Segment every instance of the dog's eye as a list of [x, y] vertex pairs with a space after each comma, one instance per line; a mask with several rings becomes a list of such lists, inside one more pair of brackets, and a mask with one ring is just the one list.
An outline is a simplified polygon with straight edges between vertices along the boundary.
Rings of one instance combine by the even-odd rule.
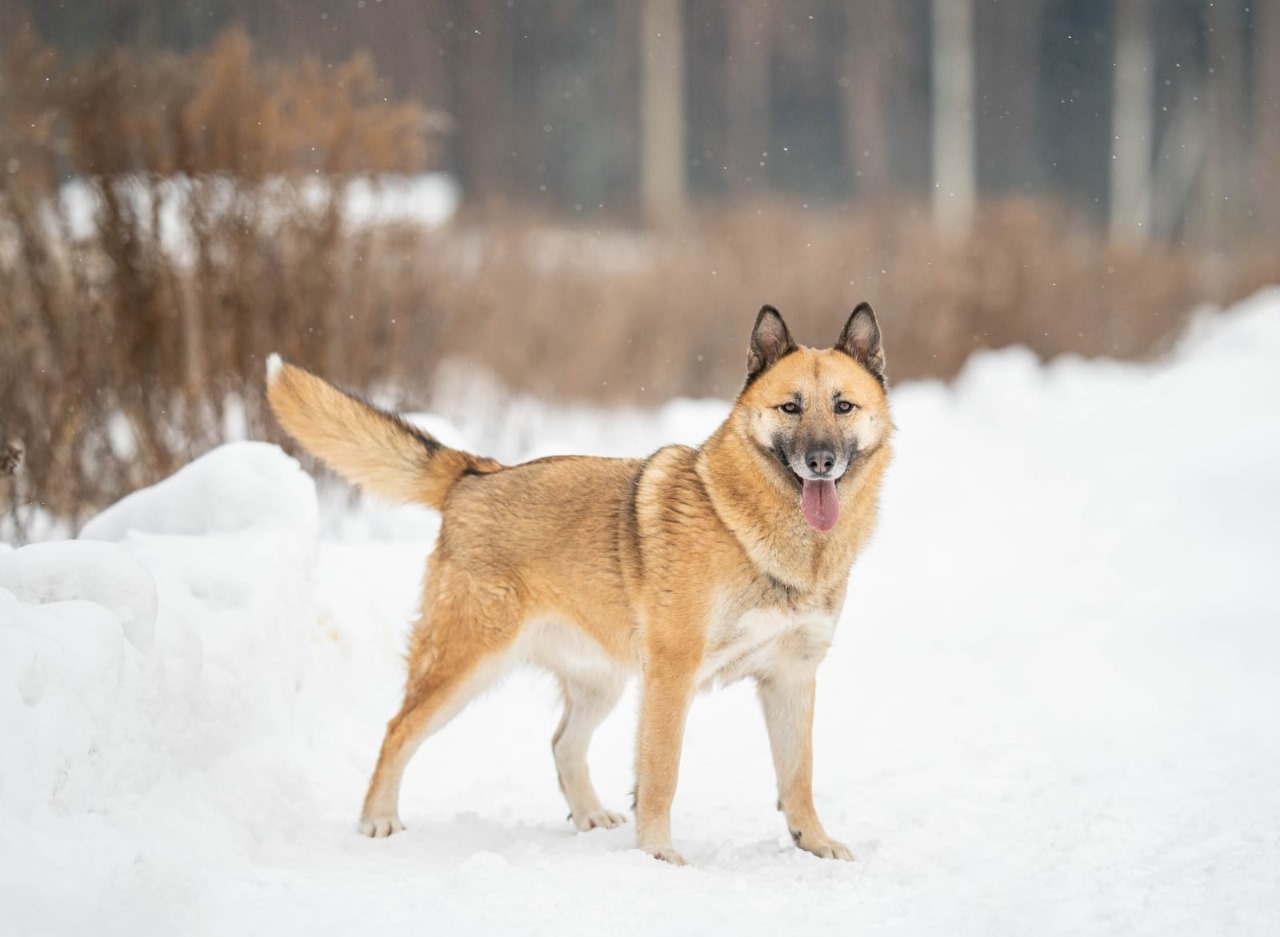
[[800, 405], [793, 401], [782, 404], [779, 409], [788, 414], [798, 414], [801, 410]]
[[840, 414], [848, 414], [858, 407], [857, 405], [847, 400], [839, 400], [835, 406], [835, 411]]

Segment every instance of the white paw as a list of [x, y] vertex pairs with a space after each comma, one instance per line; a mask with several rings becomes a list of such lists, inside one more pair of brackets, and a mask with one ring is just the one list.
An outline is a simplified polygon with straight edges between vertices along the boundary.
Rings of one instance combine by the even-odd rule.
[[666, 847], [640, 847], [646, 852], [655, 858], [675, 866], [683, 866], [688, 865], [683, 858], [674, 848], [668, 846]]
[[626, 819], [625, 815], [602, 809], [582, 814], [574, 814], [573, 821], [580, 831], [587, 831], [598, 828], [608, 829], [615, 828], [625, 823]]
[[361, 819], [359, 826], [359, 832], [366, 836], [373, 838], [383, 838], [404, 831], [405, 827], [396, 815]]

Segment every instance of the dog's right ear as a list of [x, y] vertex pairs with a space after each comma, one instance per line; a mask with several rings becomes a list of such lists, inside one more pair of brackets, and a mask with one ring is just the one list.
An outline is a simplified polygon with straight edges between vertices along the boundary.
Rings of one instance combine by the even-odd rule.
[[760, 310], [753, 329], [747, 359], [747, 383], [749, 384], [758, 376], [784, 356], [796, 350], [796, 346], [783, 319], [777, 309], [769, 305], [765, 305]]

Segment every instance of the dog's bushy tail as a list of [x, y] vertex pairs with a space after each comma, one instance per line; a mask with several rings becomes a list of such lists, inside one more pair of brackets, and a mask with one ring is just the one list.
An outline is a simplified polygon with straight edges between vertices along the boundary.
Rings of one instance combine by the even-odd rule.
[[464, 473], [483, 474], [501, 470], [501, 463], [450, 448], [396, 414], [384, 411], [339, 389], [303, 369], [283, 362], [277, 355], [270, 356], [267, 367], [267, 398], [283, 428], [299, 443], [349, 481], [374, 494], [397, 502], [415, 502], [440, 510], [449, 491]]

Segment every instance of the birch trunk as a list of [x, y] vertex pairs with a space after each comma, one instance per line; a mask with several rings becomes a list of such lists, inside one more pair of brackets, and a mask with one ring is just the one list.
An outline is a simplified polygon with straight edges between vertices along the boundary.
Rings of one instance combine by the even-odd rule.
[[1154, 107], [1154, 55], [1150, 27], [1150, 0], [1117, 0], [1110, 180], [1110, 231], [1113, 239], [1140, 242], [1148, 239], [1150, 232], [1152, 176], [1152, 142]]
[[643, 0], [641, 23], [642, 87], [642, 150], [641, 159], [642, 199], [647, 220], [655, 226], [675, 223], [683, 215], [685, 187], [684, 124], [684, 51], [681, 0]]
[[973, 116], [974, 78], [972, 0], [933, 0], [933, 201], [935, 222], [941, 231], [957, 235], [966, 233], [971, 226], [976, 200], [976, 145]]

